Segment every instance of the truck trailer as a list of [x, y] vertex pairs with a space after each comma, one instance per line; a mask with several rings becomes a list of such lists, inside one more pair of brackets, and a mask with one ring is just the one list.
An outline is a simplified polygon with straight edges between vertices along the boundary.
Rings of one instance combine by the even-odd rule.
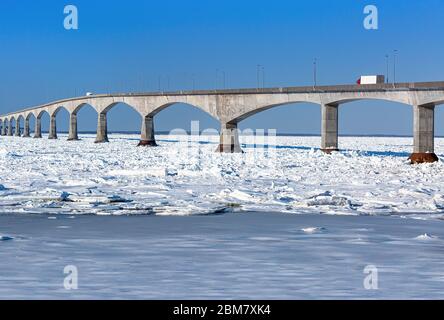
[[383, 84], [385, 81], [385, 76], [383, 75], [365, 75], [367, 76], [362, 76], [357, 80], [357, 84], [359, 85], [376, 84]]

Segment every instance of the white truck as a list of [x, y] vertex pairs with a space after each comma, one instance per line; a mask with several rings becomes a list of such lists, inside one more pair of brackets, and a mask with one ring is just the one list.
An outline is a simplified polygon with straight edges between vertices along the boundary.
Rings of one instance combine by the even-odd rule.
[[385, 76], [383, 75], [365, 75], [367, 76], [362, 76], [358, 79], [357, 83], [358, 85], [377, 84], [383, 84], [385, 81]]

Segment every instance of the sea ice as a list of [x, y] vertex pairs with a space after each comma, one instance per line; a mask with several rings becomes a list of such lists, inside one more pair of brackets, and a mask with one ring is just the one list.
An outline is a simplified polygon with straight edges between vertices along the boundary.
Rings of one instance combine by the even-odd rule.
[[[444, 218], [444, 165], [442, 161], [432, 164], [410, 165], [406, 159], [411, 150], [412, 138], [366, 137], [340, 137], [340, 146], [343, 151], [329, 156], [318, 150], [320, 137], [277, 137], [277, 147], [265, 151], [244, 146], [245, 154], [215, 154], [218, 137], [206, 137], [210, 143], [187, 142], [179, 137], [158, 136], [158, 148], [136, 148], [138, 136], [127, 134], [110, 134], [110, 144], [94, 144], [94, 135], [82, 135], [82, 140], [75, 143], [66, 141], [66, 135], [60, 133], [59, 140], [25, 139], [4, 136], [0, 138], [0, 213], [27, 213], [119, 215], [128, 214], [189, 215], [222, 212], [227, 208], [237, 211], [258, 210], [272, 212], [350, 215], [396, 215], [428, 219]], [[444, 153], [444, 139], [436, 138], [436, 152], [441, 158]]]
[[301, 229], [304, 233], [309, 234], [313, 234], [325, 231], [325, 228], [319, 227], [309, 227]]
[[437, 238], [435, 237], [430, 235], [426, 233], [421, 235], [420, 235], [415, 238], [417, 240], [426, 241], [430, 240], [434, 240]]

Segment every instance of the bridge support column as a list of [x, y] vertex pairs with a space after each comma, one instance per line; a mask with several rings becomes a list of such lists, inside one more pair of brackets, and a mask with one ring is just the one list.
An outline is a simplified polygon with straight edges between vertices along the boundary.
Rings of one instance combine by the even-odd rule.
[[50, 118], [50, 123], [49, 134], [48, 139], [55, 139], [59, 138], [57, 136], [56, 119], [56, 116], [54, 115], [53, 114]]
[[10, 121], [8, 125], [7, 135], [9, 136], [13, 136], [12, 126], [11, 121]]
[[4, 136], [6, 135], [6, 124], [4, 123], [2, 123], [2, 125], [0, 133], [3, 137]]
[[42, 138], [41, 127], [41, 118], [39, 118], [37, 117], [35, 121], [35, 125], [34, 138]]
[[220, 144], [216, 152], [225, 153], [244, 153], [240, 146], [239, 139], [239, 131], [237, 125], [238, 124], [222, 123], [221, 126]]
[[327, 105], [325, 104], [321, 106], [322, 120], [322, 125], [321, 130], [322, 132], [321, 150], [326, 153], [330, 153], [335, 151], [339, 151], [338, 146], [338, 105]]
[[95, 143], [101, 143], [108, 142], [107, 129], [107, 120], [106, 113], [99, 113], [98, 118], [97, 134], [96, 138]]
[[414, 150], [412, 154], [409, 158], [412, 164], [425, 163], [430, 163], [435, 162], [439, 160], [437, 156], [434, 152], [434, 113], [435, 105], [413, 105], [414, 121]]
[[68, 141], [74, 141], [79, 140], [78, 136], [77, 127], [77, 114], [75, 113], [70, 113], [69, 132]]
[[152, 116], [146, 116], [142, 119], [141, 138], [141, 139], [138, 145], [139, 146], [157, 146], [155, 139], [154, 120]]
[[20, 124], [19, 120], [16, 120], [15, 133], [14, 135], [17, 137], [20, 137], [21, 135]]
[[23, 136], [24, 138], [28, 138], [30, 137], [30, 133], [29, 118], [27, 118], [25, 119], [24, 128], [24, 132]]

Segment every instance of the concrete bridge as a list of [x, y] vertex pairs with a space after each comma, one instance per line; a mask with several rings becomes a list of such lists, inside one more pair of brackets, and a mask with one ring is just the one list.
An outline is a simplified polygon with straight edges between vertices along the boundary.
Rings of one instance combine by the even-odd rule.
[[343, 104], [358, 100], [383, 100], [402, 103], [413, 107], [414, 123], [414, 148], [410, 158], [413, 163], [432, 162], [439, 161], [434, 152], [434, 107], [444, 103], [444, 82], [425, 82], [421, 83], [408, 83], [365, 85], [352, 85], [255, 89], [190, 91], [130, 94], [112, 94], [88, 96], [62, 100], [0, 116], [0, 131], [2, 135], [30, 137], [30, 117], [35, 116], [34, 138], [42, 138], [41, 119], [45, 112], [49, 114], [50, 122], [49, 139], [57, 139], [56, 115], [63, 108], [70, 113], [69, 134], [68, 140], [78, 140], [77, 125], [77, 112], [86, 105], [92, 106], [98, 114], [96, 143], [108, 142], [107, 114], [117, 103], [124, 103], [135, 109], [142, 117], [141, 139], [139, 146], [155, 146], [154, 117], [161, 111], [176, 103], [184, 103], [197, 107], [219, 120], [221, 124], [219, 152], [242, 152], [239, 142], [238, 123], [259, 112], [287, 104], [310, 103], [320, 105], [322, 111], [321, 148], [327, 153], [338, 150], [338, 108]]

